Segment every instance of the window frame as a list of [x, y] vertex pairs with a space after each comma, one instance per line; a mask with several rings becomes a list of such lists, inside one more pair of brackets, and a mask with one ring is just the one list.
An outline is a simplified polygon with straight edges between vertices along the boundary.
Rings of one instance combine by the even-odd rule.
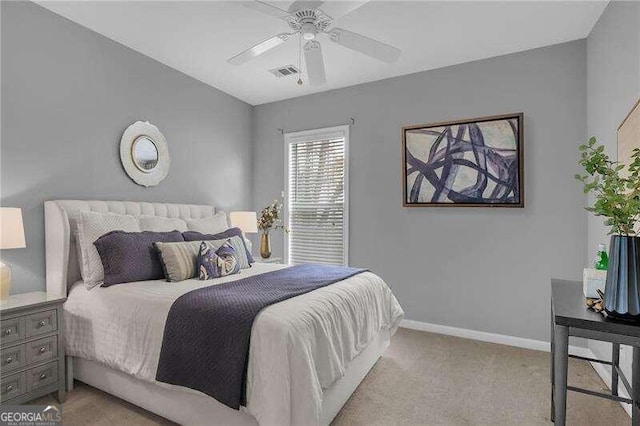
[[[284, 176], [284, 222], [289, 228], [289, 176], [290, 148], [291, 144], [319, 141], [340, 138], [344, 138], [344, 172], [343, 177], [344, 197], [343, 220], [343, 265], [347, 266], [349, 263], [349, 149], [350, 125], [341, 125], [332, 127], [284, 133], [284, 167], [285, 171]], [[285, 262], [289, 264], [289, 235], [284, 232], [284, 254]]]

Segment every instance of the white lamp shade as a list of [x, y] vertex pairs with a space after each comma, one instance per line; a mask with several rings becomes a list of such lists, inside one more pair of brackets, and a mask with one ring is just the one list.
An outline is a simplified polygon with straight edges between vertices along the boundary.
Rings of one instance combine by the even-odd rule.
[[8, 208], [2, 207], [0, 210], [0, 249], [9, 249], [22, 248], [26, 247], [21, 208]]
[[230, 221], [232, 226], [239, 228], [245, 233], [258, 233], [257, 224], [257, 216], [256, 212], [250, 211], [237, 211], [230, 213]]

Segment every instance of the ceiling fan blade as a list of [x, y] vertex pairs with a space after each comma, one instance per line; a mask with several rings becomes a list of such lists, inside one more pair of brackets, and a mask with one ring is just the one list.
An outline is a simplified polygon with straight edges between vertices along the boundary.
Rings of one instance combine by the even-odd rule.
[[227, 60], [227, 62], [236, 65], [240, 65], [272, 49], [284, 43], [290, 39], [292, 34], [288, 33], [281, 33], [265, 40], [240, 53]]
[[330, 1], [326, 2], [320, 7], [323, 12], [328, 15], [332, 18], [335, 19], [345, 15], [357, 9], [370, 1], [371, 0], [357, 1]]
[[289, 14], [293, 14], [300, 10], [306, 10], [304, 9], [314, 10], [319, 8], [325, 2], [317, 0], [296, 0], [289, 6], [288, 10]]
[[248, 8], [256, 10], [266, 14], [280, 18], [285, 17], [290, 15], [287, 11], [262, 1], [256, 0], [251, 1], [243, 1], [237, 2]]
[[360, 34], [356, 33], [340, 28], [333, 28], [328, 32], [330, 39], [340, 45], [388, 63], [395, 62], [401, 54], [401, 50], [395, 47], [375, 40]]
[[323, 84], [326, 82], [326, 78], [321, 46], [319, 42], [314, 40], [307, 42], [304, 46], [304, 50], [307, 72], [310, 84], [313, 86], [318, 86]]

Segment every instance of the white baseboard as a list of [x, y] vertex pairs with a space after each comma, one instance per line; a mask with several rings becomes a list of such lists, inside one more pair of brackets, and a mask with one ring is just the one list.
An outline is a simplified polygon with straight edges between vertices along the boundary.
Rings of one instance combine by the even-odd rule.
[[[416, 321], [406, 319], [401, 322], [400, 327], [416, 330], [464, 338], [486, 342], [500, 344], [539, 351], [550, 352], [550, 343], [544, 341], [472, 330]], [[590, 363], [594, 369], [608, 387], [611, 382], [611, 373], [608, 368], [599, 363]], [[596, 358], [592, 351], [588, 348], [570, 345], [569, 348], [569, 353], [590, 358]], [[630, 417], [631, 415], [631, 409], [630, 404], [620, 403]], [[626, 393], [624, 389], [620, 389], [621, 396], [629, 397]]]
[[[416, 330], [464, 338], [486, 342], [506, 345], [516, 347], [547, 352], [550, 352], [550, 343], [548, 342], [531, 339], [472, 330], [422, 322], [404, 319], [401, 323], [399, 327]], [[593, 356], [588, 348], [575, 346], [571, 345], [569, 349], [571, 354], [583, 356]]]

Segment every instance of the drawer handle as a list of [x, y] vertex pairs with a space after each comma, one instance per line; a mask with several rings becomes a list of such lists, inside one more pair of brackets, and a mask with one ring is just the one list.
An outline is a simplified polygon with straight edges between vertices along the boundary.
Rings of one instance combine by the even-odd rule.
[[10, 364], [13, 360], [12, 357], [7, 357], [5, 361], [6, 364]]
[[8, 385], [6, 388], [6, 392], [9, 392], [13, 390], [13, 385]]
[[46, 373], [41, 373], [43, 374], [40, 374], [39, 378], [41, 379], [39, 380], [43, 380], [47, 377]]
[[10, 335], [12, 333], [12, 329], [10, 328], [6, 329], [5, 328], [4, 334], [6, 335]]
[[47, 323], [43, 320], [42, 319], [39, 323], [40, 328], [41, 327], [44, 327], [46, 324]]
[[41, 347], [39, 350], [40, 353], [45, 353], [46, 349], [46, 347]]

